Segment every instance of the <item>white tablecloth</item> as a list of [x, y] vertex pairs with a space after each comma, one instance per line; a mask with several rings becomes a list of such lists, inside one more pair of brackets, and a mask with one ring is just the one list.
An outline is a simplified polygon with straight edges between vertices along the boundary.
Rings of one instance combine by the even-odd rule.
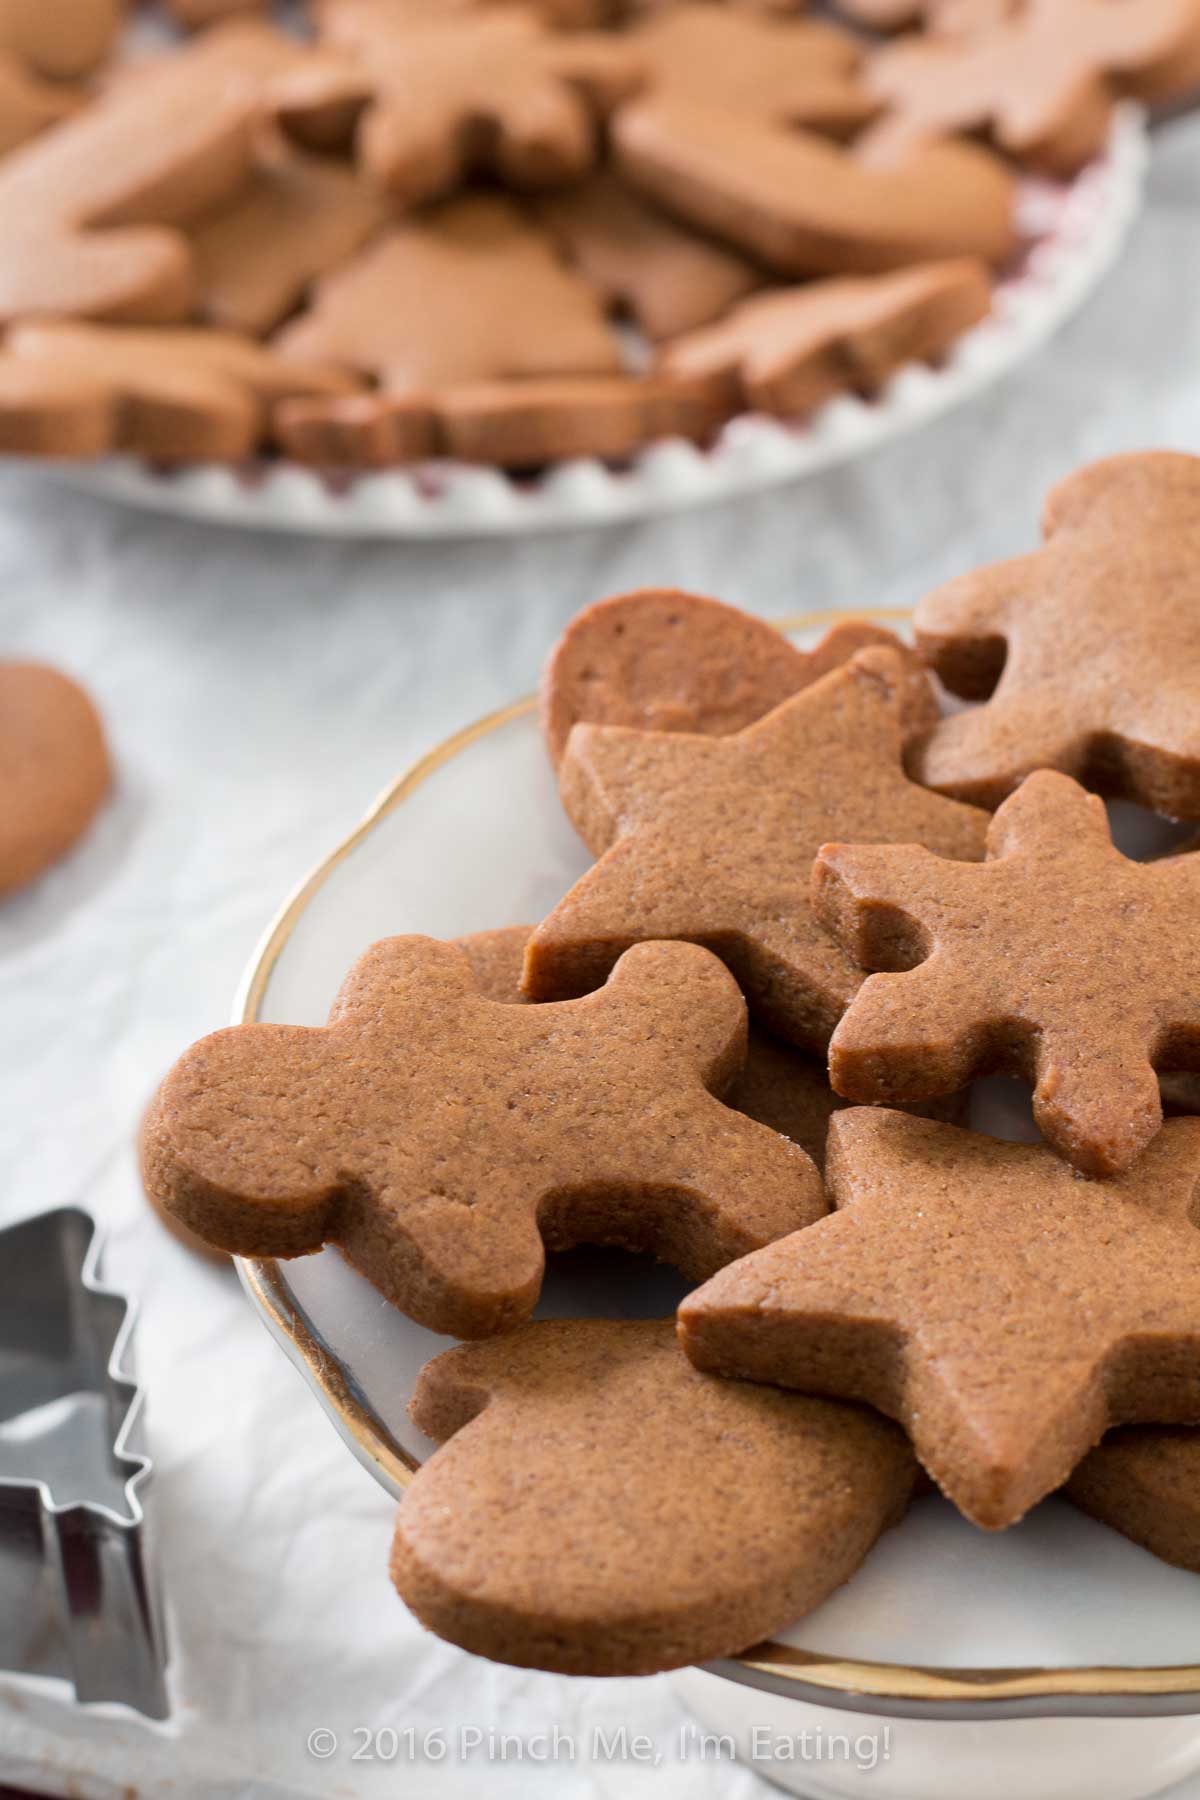
[[[521, 1673], [470, 1658], [420, 1632], [385, 1579], [392, 1506], [346, 1451], [246, 1304], [230, 1271], [203, 1266], [164, 1234], [141, 1200], [131, 1145], [140, 1112], [160, 1072], [191, 1039], [226, 1020], [237, 979], [263, 925], [289, 886], [346, 831], [375, 792], [424, 746], [533, 685], [542, 656], [565, 620], [586, 601], [639, 584], [682, 584], [771, 616], [802, 608], [908, 603], [942, 577], [1031, 545], [1045, 488], [1087, 458], [1151, 445], [1200, 450], [1200, 118], [1165, 131], [1157, 147], [1147, 215], [1102, 293], [1023, 374], [922, 434], [801, 487], [644, 526], [531, 541], [417, 548], [277, 539], [155, 519], [78, 496], [44, 475], [11, 469], [0, 474], [0, 653], [45, 657], [79, 674], [104, 708], [119, 765], [119, 792], [98, 829], [66, 866], [0, 911], [1, 1219], [80, 1200], [106, 1222], [109, 1274], [141, 1299], [138, 1346], [157, 1470], [153, 1492], [174, 1643], [175, 1716], [167, 1728], [70, 1706], [62, 1689], [0, 1679], [0, 1780], [103, 1799], [128, 1792], [210, 1796], [461, 1795], [477, 1782], [498, 1796], [679, 1796], [744, 1800], [766, 1791], [752, 1772], [663, 1758], [662, 1765], [572, 1763], [350, 1762], [354, 1728], [493, 1726], [526, 1735], [556, 1723], [580, 1738], [625, 1719], [666, 1748], [684, 1715], [666, 1680], [595, 1682]], [[309, 1731], [335, 1730], [343, 1748], [325, 1763], [307, 1752]]]

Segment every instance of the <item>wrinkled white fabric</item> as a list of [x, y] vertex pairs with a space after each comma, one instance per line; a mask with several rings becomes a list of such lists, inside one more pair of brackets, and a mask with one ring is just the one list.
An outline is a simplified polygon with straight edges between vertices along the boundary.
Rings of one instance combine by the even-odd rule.
[[[136, 1181], [132, 1136], [156, 1077], [191, 1039], [226, 1020], [239, 974], [275, 905], [402, 765], [460, 724], [530, 688], [548, 644], [580, 604], [635, 584], [676, 584], [714, 593], [768, 616], [815, 607], [909, 603], [941, 578], [1032, 544], [1043, 491], [1083, 460], [1151, 445], [1200, 450], [1200, 118], [1164, 130], [1156, 148], [1147, 213], [1103, 291], [1022, 373], [933, 428], [798, 488], [634, 528], [533, 540], [410, 548], [279, 539], [156, 519], [82, 497], [39, 472], [0, 471], [0, 654], [45, 657], [80, 675], [104, 708], [119, 765], [118, 796], [83, 849], [37, 887], [0, 908], [0, 1221], [73, 1200], [91, 1207], [108, 1230], [107, 1274], [139, 1298], [138, 1357], [148, 1392], [155, 1511], [173, 1639], [174, 1718], [166, 1728], [72, 1704], [64, 1688], [0, 1677], [0, 1780], [102, 1800], [128, 1792], [258, 1800], [271, 1796], [455, 1798], [480, 1785], [496, 1797], [748, 1799], [766, 1791], [751, 1771], [682, 1761], [670, 1749], [685, 1714], [666, 1680], [597, 1682], [523, 1673], [469, 1658], [419, 1631], [385, 1579], [392, 1506], [349, 1455], [244, 1300], [231, 1273], [190, 1257], [148, 1215]], [[464, 1724], [528, 1735], [558, 1725], [578, 1741], [578, 1760], [512, 1763], [430, 1759], [350, 1762], [355, 1727], [455, 1732]], [[592, 1732], [626, 1722], [663, 1751], [660, 1765], [588, 1757]], [[308, 1732], [334, 1730], [342, 1747], [324, 1763], [306, 1750]]]

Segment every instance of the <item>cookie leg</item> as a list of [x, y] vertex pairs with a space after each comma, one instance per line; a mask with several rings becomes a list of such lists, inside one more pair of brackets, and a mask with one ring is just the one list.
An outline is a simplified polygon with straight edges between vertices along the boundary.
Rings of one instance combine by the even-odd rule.
[[1033, 1109], [1036, 1123], [1048, 1141], [1083, 1173], [1094, 1176], [1111, 1176], [1127, 1170], [1162, 1126], [1162, 1111], [1158, 1076], [1144, 1052], [1123, 1048], [1116, 1033], [1082, 1047], [1075, 1036], [1065, 1043], [1049, 1035], [1042, 1040], [1037, 1057]]
[[832, 1036], [829, 1055], [830, 1081], [836, 1093], [854, 1102], [895, 1104], [927, 1101], [956, 1091], [968, 1083], [987, 1054], [985, 1035], [975, 1022], [980, 1014], [969, 993], [949, 990], [936, 957], [914, 970], [900, 974], [871, 975]]
[[471, 1205], [434, 1192], [417, 1201], [363, 1193], [342, 1204], [337, 1237], [347, 1257], [387, 1298], [418, 1323], [440, 1333], [469, 1339], [486, 1337], [527, 1320], [536, 1304], [544, 1270], [544, 1253], [532, 1202], [522, 1207], [496, 1192], [494, 1178], [487, 1202]]

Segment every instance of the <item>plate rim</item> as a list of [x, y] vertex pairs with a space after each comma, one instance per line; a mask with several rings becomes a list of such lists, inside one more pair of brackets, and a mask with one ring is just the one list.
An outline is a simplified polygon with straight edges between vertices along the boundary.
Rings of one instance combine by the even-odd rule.
[[[1106, 1713], [1129, 1716], [1200, 1714], [1200, 1665], [1055, 1668], [952, 1668], [850, 1659], [769, 1641], [705, 1666], [726, 1679], [819, 1704], [895, 1716], [957, 1719]], [[348, 1372], [322, 1343], [286, 1280], [278, 1259], [233, 1258], [245, 1291], [270, 1331], [306, 1379], [349, 1448], [394, 1498], [400, 1498], [420, 1466], [370, 1409]], [[233, 1024], [256, 1022], [274, 969], [301, 915], [328, 878], [371, 833], [437, 770], [483, 738], [538, 709], [537, 695], [532, 693], [479, 718], [450, 735], [412, 763], [380, 793], [354, 828], [296, 884], [267, 926], [242, 976], [231, 1013]], [[900, 623], [913, 619], [912, 607], [824, 608], [766, 621], [784, 636], [854, 620]]]

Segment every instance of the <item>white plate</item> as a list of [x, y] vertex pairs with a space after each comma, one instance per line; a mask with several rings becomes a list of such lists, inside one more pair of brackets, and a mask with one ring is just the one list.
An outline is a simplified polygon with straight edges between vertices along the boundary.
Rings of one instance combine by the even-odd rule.
[[[1027, 1715], [1038, 1711], [1123, 1713], [1200, 1712], [1200, 1577], [1177, 1571], [1061, 1502], [1046, 1502], [1024, 1524], [1000, 1536], [976, 1531], [942, 1500], [928, 1499], [883, 1541], [854, 1580], [793, 1630], [776, 1645], [719, 1667], [733, 1678], [837, 1705], [915, 1716]], [[443, 937], [542, 918], [590, 860], [563, 815], [530, 700], [483, 721], [438, 748], [388, 792], [362, 825], [287, 902], [250, 964], [234, 1017], [319, 1025], [352, 961], [378, 937], [412, 931]], [[242, 1264], [247, 1289], [361, 1461], [396, 1495], [430, 1446], [409, 1422], [405, 1408], [420, 1366], [449, 1342], [404, 1318], [333, 1250], [292, 1262]], [[684, 1287], [671, 1272], [614, 1253], [580, 1251], [557, 1260], [538, 1311], [545, 1315], [663, 1316]], [[999, 1136], [1035, 1136], [1021, 1084], [989, 1081], [976, 1088], [973, 1122]], [[1119, 838], [1130, 853], [1150, 854], [1177, 840], [1178, 831], [1130, 806], [1113, 808]]]
[[356, 537], [436, 538], [518, 534], [620, 521], [711, 503], [802, 477], [871, 450], [956, 406], [1028, 358], [1088, 296], [1115, 258], [1139, 209], [1147, 158], [1146, 116], [1129, 102], [1116, 113], [1107, 151], [1065, 188], [1027, 178], [1022, 184], [1019, 216], [1031, 246], [1016, 270], [997, 287], [992, 314], [959, 341], [942, 367], [908, 366], [872, 401], [843, 395], [797, 426], [750, 414], [729, 422], [710, 449], [673, 439], [649, 447], [621, 469], [588, 458], [561, 463], [536, 480], [518, 481], [495, 469], [449, 463], [360, 475], [334, 483], [293, 463], [264, 463], [245, 470], [210, 464], [173, 472], [152, 470], [136, 459], [116, 458], [92, 464], [36, 465], [87, 491], [158, 511], [229, 525]]

